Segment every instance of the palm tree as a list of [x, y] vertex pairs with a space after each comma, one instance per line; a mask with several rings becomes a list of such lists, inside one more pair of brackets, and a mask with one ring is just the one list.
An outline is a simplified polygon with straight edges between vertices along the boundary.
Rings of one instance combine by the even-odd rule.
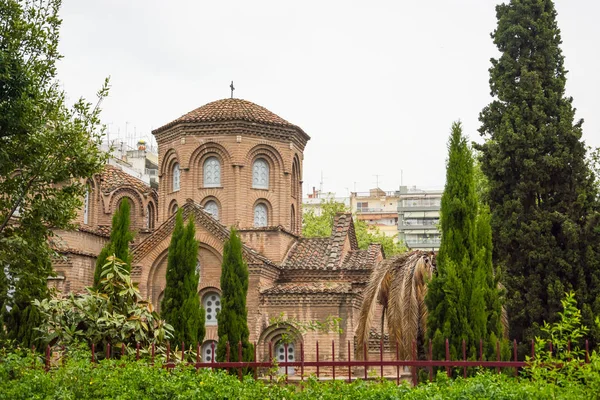
[[[381, 333], [383, 337], [385, 321], [387, 317], [391, 343], [397, 343], [400, 359], [408, 359], [411, 354], [411, 348], [413, 341], [423, 339], [426, 328], [427, 314], [427, 309], [424, 301], [427, 293], [427, 282], [435, 271], [435, 254], [432, 252], [416, 251], [409, 252], [384, 260], [376, 266], [363, 293], [364, 298], [359, 319], [359, 325], [357, 331], [357, 349], [362, 349], [368, 342], [370, 330], [378, 303], [382, 305], [381, 326]], [[362, 356], [362, 351], [356, 351], [356, 357]]]

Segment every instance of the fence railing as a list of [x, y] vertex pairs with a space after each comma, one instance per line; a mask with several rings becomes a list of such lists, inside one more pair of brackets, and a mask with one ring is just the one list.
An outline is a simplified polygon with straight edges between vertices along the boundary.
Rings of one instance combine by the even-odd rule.
[[[243, 377], [243, 370], [251, 370], [255, 380], [259, 378], [259, 368], [262, 372], [260, 376], [271, 381], [275, 375], [284, 375], [286, 383], [296, 368], [300, 370], [299, 380], [304, 381], [308, 372], [318, 380], [342, 379], [348, 382], [361, 378], [366, 380], [373, 377], [378, 378], [395, 379], [398, 385], [401, 379], [410, 376], [413, 385], [418, 385], [418, 368], [427, 369], [430, 382], [434, 377], [434, 368], [445, 368], [447, 375], [451, 378], [453, 370], [463, 369], [463, 377], [467, 377], [469, 368], [477, 367], [495, 369], [498, 374], [503, 369], [513, 369], [516, 377], [522, 367], [527, 366], [528, 361], [518, 359], [517, 342], [513, 339], [511, 360], [501, 360], [500, 342], [496, 342], [496, 360], [484, 360], [484, 343], [480, 340], [477, 360], [468, 360], [466, 342], [462, 340], [462, 359], [451, 360], [449, 341], [445, 340], [445, 360], [433, 360], [431, 339], [424, 359], [418, 357], [417, 344], [414, 340], [410, 359], [399, 359], [399, 347], [396, 343], [395, 352], [391, 351], [393, 346], [389, 346], [389, 352], [384, 352], [384, 342], [380, 340], [377, 358], [372, 360], [373, 352], [369, 353], [367, 345], [363, 346], [361, 359], [356, 358], [357, 350], [348, 340], [347, 345], [346, 359], [336, 359], [336, 348], [335, 341], [331, 341], [331, 347], [324, 352], [318, 341], [315, 342], [315, 351], [312, 355], [313, 361], [307, 359], [304, 349], [304, 342], [300, 342], [300, 360], [277, 362], [274, 357], [272, 342], [268, 344], [268, 358], [264, 361], [258, 361], [256, 342], [254, 346], [253, 361], [231, 361], [232, 347], [227, 342], [225, 361], [215, 361], [213, 356], [210, 361], [201, 361], [200, 343], [196, 343], [195, 352], [186, 349], [185, 343], [181, 343], [181, 349], [173, 351], [171, 345], [167, 342], [166, 350], [161, 363], [162, 367], [171, 370], [181, 364], [190, 365], [197, 369], [204, 368], [217, 369], [236, 369], [241, 381]], [[99, 353], [106, 359], [122, 357], [133, 353], [124, 345], [113, 347], [109, 344]], [[51, 369], [54, 356], [51, 346], [47, 346], [45, 353], [45, 366], [46, 372]], [[151, 367], [155, 365], [156, 349], [153, 344], [148, 350], [148, 355], [145, 359]], [[97, 347], [92, 344], [90, 362], [94, 363], [98, 362]], [[142, 361], [140, 343], [135, 346], [135, 361]], [[585, 340], [585, 362], [589, 364], [589, 341]], [[535, 345], [532, 339], [531, 344], [530, 360], [535, 359]], [[238, 360], [242, 358], [242, 344], [238, 342], [237, 349]], [[285, 360], [288, 360], [289, 350], [293, 346], [285, 344]], [[211, 342], [211, 354], [215, 356], [215, 342]], [[55, 350], [65, 352], [65, 346]], [[553, 351], [552, 345], [549, 341], [549, 352]], [[406, 368], [410, 368], [410, 374], [405, 373]], [[569, 342], [568, 352], [572, 347]], [[278, 368], [278, 374], [273, 372]]]

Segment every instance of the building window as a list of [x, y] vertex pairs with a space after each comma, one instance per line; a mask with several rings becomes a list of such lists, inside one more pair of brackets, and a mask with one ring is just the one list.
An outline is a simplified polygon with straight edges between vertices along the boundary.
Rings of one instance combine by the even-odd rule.
[[89, 187], [86, 187], [86, 190], [84, 200], [84, 208], [83, 223], [87, 225], [89, 220], [89, 202], [90, 192]]
[[219, 160], [214, 156], [206, 159], [203, 166], [203, 183], [204, 187], [217, 187], [221, 184], [220, 180], [221, 176], [221, 166]]
[[269, 166], [266, 160], [262, 158], [258, 158], [260, 159], [255, 160], [253, 164], [253, 180], [252, 187], [262, 189], [269, 189]]
[[212, 215], [216, 220], [219, 220], [219, 211], [218, 206], [216, 202], [212, 200], [211, 200], [207, 202], [206, 202], [204, 206], [205, 211]]
[[291, 205], [291, 216], [290, 214], [291, 222], [291, 228], [292, 232], [295, 232], [296, 228], [296, 216], [295, 212], [294, 205]]
[[171, 215], [176, 214], [178, 210], [178, 206], [176, 202], [171, 206]]
[[154, 213], [154, 207], [152, 203], [148, 203], [146, 213], [146, 228], [150, 230], [155, 228], [154, 227], [155, 216]]
[[201, 353], [203, 362], [211, 362], [216, 361], [215, 356], [217, 348], [217, 342], [215, 341], [206, 341], [202, 346]]
[[217, 315], [221, 309], [221, 302], [220, 295], [215, 292], [210, 292], [204, 296], [203, 305], [205, 312], [205, 325], [209, 326], [213, 325], [217, 325]]
[[[275, 355], [278, 363], [287, 362], [295, 362], [295, 347], [293, 343], [287, 343], [287, 344], [280, 340], [276, 346], [275, 351]], [[288, 375], [294, 375], [295, 371], [293, 367], [288, 366]], [[279, 374], [285, 374], [285, 367], [279, 367]]]
[[368, 203], [369, 202], [357, 202], [357, 211], [359, 212], [366, 211], [364, 212], [368, 211], [369, 206]]
[[264, 227], [268, 226], [268, 214], [267, 207], [264, 203], [260, 203], [255, 206], [254, 211], [254, 227]]
[[173, 191], [179, 191], [180, 189], [180, 168], [178, 163], [176, 163], [173, 167]]

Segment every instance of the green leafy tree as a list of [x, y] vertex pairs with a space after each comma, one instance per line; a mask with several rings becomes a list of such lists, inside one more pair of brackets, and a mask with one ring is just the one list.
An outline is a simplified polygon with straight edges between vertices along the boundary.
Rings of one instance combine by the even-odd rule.
[[0, 106], [0, 210], [0, 264], [4, 271], [3, 283], [0, 283], [0, 317], [4, 322], [0, 327], [6, 337], [16, 340], [27, 347], [33, 344], [35, 326], [39, 323], [39, 316], [31, 307], [31, 300], [48, 297], [46, 278], [53, 274], [50, 259], [54, 255], [49, 246], [53, 228], [68, 228], [82, 204], [85, 188], [83, 182], [101, 170], [105, 158], [99, 148], [102, 132], [99, 119], [99, 103], [107, 94], [107, 81], [98, 94], [99, 100], [95, 107], [81, 99], [72, 107], [68, 106], [56, 78], [56, 63], [60, 58], [58, 51], [60, 20], [58, 14], [60, 0], [46, 0], [34, 2], [22, 0], [5, 0], [0, 3]]
[[[331, 235], [334, 221], [336, 214], [342, 212], [349, 212], [349, 209], [342, 202], [337, 202], [333, 199], [322, 200], [321, 206], [321, 211], [318, 216], [312, 208], [303, 214], [303, 236], [308, 237], [327, 237]], [[403, 243], [399, 243], [395, 242], [393, 237], [387, 236], [376, 227], [370, 226], [365, 222], [354, 218], [354, 222], [358, 245], [360, 249], [367, 249], [370, 243], [376, 243], [381, 244], [385, 254], [388, 257], [405, 252], [406, 248]]]
[[[253, 361], [253, 346], [249, 341], [249, 331], [247, 321], [247, 314], [246, 301], [248, 289], [248, 268], [243, 258], [241, 241], [236, 230], [231, 228], [229, 239], [224, 244], [223, 258], [220, 283], [222, 293], [221, 300], [221, 311], [217, 314], [219, 340], [217, 347], [217, 360], [226, 361], [227, 343], [231, 346], [230, 361]], [[237, 348], [240, 341], [242, 345], [242, 360], [239, 360]]]
[[129, 246], [134, 237], [133, 232], [130, 231], [130, 204], [129, 200], [125, 198], [121, 202], [117, 211], [113, 216], [110, 237], [109, 241], [101, 251], [97, 259], [94, 277], [94, 287], [98, 287], [101, 279], [102, 270], [109, 256], [113, 255], [125, 263], [125, 267], [129, 272], [131, 269], [131, 256]]
[[493, 350], [496, 341], [502, 335], [500, 294], [498, 290], [491, 259], [492, 253], [491, 230], [489, 224], [489, 214], [485, 210], [478, 216], [478, 202], [475, 186], [473, 156], [462, 131], [461, 124], [458, 122], [453, 124], [448, 147], [449, 153], [447, 164], [446, 183], [441, 202], [441, 216], [440, 221], [442, 236], [440, 248], [437, 258], [437, 272], [430, 281], [425, 302], [429, 311], [427, 323], [427, 338], [433, 339], [434, 358], [441, 359], [445, 356], [445, 338], [449, 339], [452, 358], [461, 356], [462, 341], [466, 341], [469, 357], [477, 357], [477, 350], [480, 339], [490, 344]]
[[594, 314], [600, 313], [600, 246], [597, 192], [586, 158], [586, 149], [582, 139], [582, 120], [574, 122], [575, 111], [571, 98], [565, 96], [566, 72], [561, 47], [561, 36], [556, 20], [557, 15], [553, 2], [549, 0], [514, 0], [496, 7], [498, 26], [491, 36], [501, 53], [500, 58], [491, 60], [490, 83], [493, 100], [480, 114], [480, 134], [488, 140], [480, 146], [482, 170], [489, 180], [489, 201], [494, 242], [494, 261], [504, 271], [511, 335], [519, 340], [531, 339], [538, 334], [543, 321], [554, 322], [561, 308], [560, 300], [564, 292], [575, 289], [585, 324], [592, 327]]
[[137, 283], [133, 283], [125, 263], [111, 255], [101, 269], [102, 278], [97, 289], [87, 288], [87, 293], [82, 295], [71, 294], [67, 297], [57, 297], [34, 301], [33, 306], [42, 317], [42, 323], [38, 330], [41, 334], [43, 343], [53, 345], [73, 345], [79, 341], [94, 344], [100, 349], [108, 343], [114, 346], [127, 345], [130, 352], [134, 352], [136, 343], [146, 346], [151, 344], [164, 345], [166, 340], [172, 337], [173, 328], [159, 317], [152, 305], [143, 299], [139, 291]]
[[161, 316], [174, 327], [174, 342], [180, 344], [183, 340], [186, 344], [194, 345], [203, 341], [205, 334], [205, 312], [200, 303], [198, 292], [199, 275], [196, 267], [198, 258], [198, 243], [195, 238], [195, 226], [192, 218], [184, 228], [182, 209], [177, 211], [175, 227], [169, 247], [165, 289], [163, 299], [161, 303]]

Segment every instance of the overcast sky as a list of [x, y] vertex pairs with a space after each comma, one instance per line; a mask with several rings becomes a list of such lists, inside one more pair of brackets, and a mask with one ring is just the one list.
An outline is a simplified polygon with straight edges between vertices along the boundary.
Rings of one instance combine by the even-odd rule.
[[[452, 121], [460, 119], [469, 138], [480, 142], [478, 114], [490, 100], [488, 78], [489, 59], [498, 55], [489, 34], [496, 28], [495, 5], [501, 1], [485, 0], [377, 1], [290, 1], [272, 0], [234, 1], [65, 0], [62, 10], [63, 23], [60, 46], [64, 58], [59, 65], [59, 77], [72, 102], [81, 95], [92, 101], [104, 78], [110, 74], [112, 89], [103, 106], [102, 118], [114, 139], [116, 133], [150, 137], [150, 131], [208, 102], [228, 97], [230, 80], [235, 80], [235, 96], [257, 103], [302, 128], [311, 136], [304, 157], [304, 191], [318, 185], [323, 175], [323, 189], [346, 197], [349, 191], [365, 191], [378, 185], [385, 190], [397, 190], [402, 178], [405, 185], [442, 188], [445, 180], [446, 143]], [[584, 118], [584, 139], [588, 145], [600, 146], [600, 28], [600, 2], [589, 0], [560, 0], [556, 3], [568, 73], [567, 94], [573, 96], [578, 118]]]

